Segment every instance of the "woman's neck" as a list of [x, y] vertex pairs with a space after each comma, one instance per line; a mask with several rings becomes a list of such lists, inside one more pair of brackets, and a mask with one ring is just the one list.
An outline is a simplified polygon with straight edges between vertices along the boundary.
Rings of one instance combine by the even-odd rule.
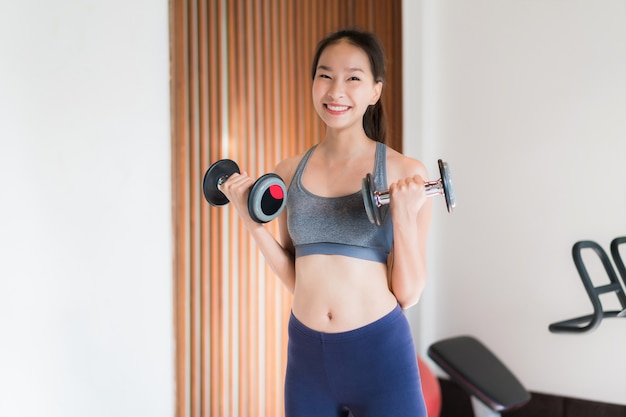
[[342, 132], [332, 131], [329, 129], [326, 133], [325, 137], [318, 147], [325, 153], [343, 158], [350, 158], [361, 154], [369, 150], [374, 145], [373, 140], [366, 136], [364, 131], [357, 132], [353, 131], [340, 131]]

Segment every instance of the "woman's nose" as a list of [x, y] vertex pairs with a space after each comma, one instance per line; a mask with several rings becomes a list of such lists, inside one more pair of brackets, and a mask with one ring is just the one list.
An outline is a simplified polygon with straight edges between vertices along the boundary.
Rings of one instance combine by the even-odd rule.
[[343, 97], [345, 94], [345, 92], [342, 84], [338, 82], [333, 82], [327, 92], [328, 97], [332, 99], [332, 100], [336, 100]]

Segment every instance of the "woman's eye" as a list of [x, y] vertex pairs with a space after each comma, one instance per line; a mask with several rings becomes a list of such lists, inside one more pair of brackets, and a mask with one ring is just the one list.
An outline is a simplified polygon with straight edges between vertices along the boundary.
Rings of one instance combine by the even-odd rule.
[[349, 81], [360, 81], [360, 79], [358, 77], [354, 76], [352, 77], [351, 78], [350, 76]]
[[325, 74], [321, 74], [320, 73], [319, 78], [324, 78], [329, 79], [331, 78], [327, 75]]

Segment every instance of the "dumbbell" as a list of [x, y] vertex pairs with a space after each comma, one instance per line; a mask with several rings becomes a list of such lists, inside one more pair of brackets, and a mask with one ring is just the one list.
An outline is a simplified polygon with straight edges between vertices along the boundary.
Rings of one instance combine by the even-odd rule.
[[[390, 200], [390, 190], [376, 191], [372, 175], [368, 173], [362, 182], [362, 194], [366, 212], [370, 221], [378, 226], [382, 224], [382, 217], [380, 211], [380, 206], [389, 204]], [[451, 181], [450, 170], [447, 163], [439, 159], [438, 164], [441, 178], [435, 181], [425, 183], [426, 196], [444, 195], [448, 212], [452, 212], [456, 204], [456, 202]]]
[[[266, 223], [277, 217], [285, 206], [286, 187], [283, 180], [276, 174], [270, 173], [262, 176], [255, 181], [250, 190], [248, 198], [248, 210], [251, 217], [256, 223]], [[204, 196], [208, 203], [217, 207], [225, 205], [229, 203], [228, 198], [221, 192], [221, 187], [232, 174], [240, 172], [238, 165], [233, 161], [229, 159], [222, 159], [211, 165], [204, 175], [203, 184], [203, 190]]]

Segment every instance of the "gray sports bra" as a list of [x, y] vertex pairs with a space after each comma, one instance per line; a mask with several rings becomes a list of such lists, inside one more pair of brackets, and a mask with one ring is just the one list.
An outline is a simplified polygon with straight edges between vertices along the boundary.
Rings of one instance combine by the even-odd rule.
[[[378, 227], [369, 221], [364, 206], [362, 195], [360, 191], [350, 195], [338, 197], [323, 197], [315, 195], [305, 189], [302, 183], [302, 176], [311, 155], [316, 146], [314, 146], [304, 155], [297, 168], [287, 192], [286, 210], [287, 214], [288, 231], [294, 245], [296, 257], [317, 254], [339, 255], [386, 263], [393, 243], [393, 227], [389, 213], [389, 206], [381, 206], [382, 225]], [[386, 168], [386, 145], [377, 142], [374, 171], [374, 182], [377, 189], [387, 189]]]

